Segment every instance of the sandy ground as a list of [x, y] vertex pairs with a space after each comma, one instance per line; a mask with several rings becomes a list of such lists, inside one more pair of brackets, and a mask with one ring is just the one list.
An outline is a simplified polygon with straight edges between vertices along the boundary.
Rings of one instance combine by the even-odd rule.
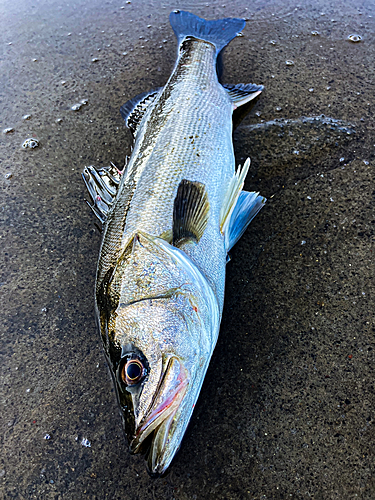
[[[12, 127], [15, 131], [0, 135], [1, 236], [1, 416], [0, 499], [177, 499], [375, 499], [374, 445], [374, 231], [375, 227], [374, 194], [374, 2], [320, 1], [307, 3], [233, 0], [226, 3], [119, 0], [65, 3], [42, 0], [3, 0], [1, 5], [0, 62], [1, 130]], [[225, 306], [220, 337], [197, 406], [180, 451], [165, 478], [150, 480], [142, 457], [130, 456], [123, 436], [115, 398], [94, 319], [93, 285], [100, 240], [93, 216], [84, 204], [85, 190], [79, 174], [85, 165], [123, 164], [131, 139], [117, 110], [129, 97], [165, 84], [175, 61], [176, 42], [168, 21], [169, 12], [178, 7], [208, 18], [238, 16], [250, 18], [242, 37], [233, 41], [224, 54], [223, 83], [254, 82], [267, 87], [256, 107], [234, 133], [237, 162], [251, 155], [252, 165], [245, 189], [258, 190], [270, 200], [235, 248], [228, 269]], [[21, 144], [30, 136], [40, 140], [39, 148], [23, 150]], [[347, 40], [351, 33], [363, 37], [358, 44]], [[88, 101], [76, 112], [70, 107], [84, 99]]]

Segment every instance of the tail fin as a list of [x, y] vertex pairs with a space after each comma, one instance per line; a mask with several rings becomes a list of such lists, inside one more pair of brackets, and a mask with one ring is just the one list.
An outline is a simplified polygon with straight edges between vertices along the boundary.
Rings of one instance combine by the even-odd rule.
[[180, 44], [185, 37], [190, 36], [209, 42], [215, 45], [217, 50], [217, 54], [234, 38], [242, 31], [246, 24], [245, 19], [231, 18], [227, 18], [214, 21], [208, 21], [186, 11], [174, 11], [169, 15], [170, 23]]

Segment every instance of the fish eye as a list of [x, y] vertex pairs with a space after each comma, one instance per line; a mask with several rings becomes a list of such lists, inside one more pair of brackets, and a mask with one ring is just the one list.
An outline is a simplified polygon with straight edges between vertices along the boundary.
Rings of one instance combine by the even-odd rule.
[[142, 363], [139, 359], [130, 359], [124, 366], [121, 372], [121, 377], [124, 383], [131, 386], [137, 384], [144, 376], [146, 371]]

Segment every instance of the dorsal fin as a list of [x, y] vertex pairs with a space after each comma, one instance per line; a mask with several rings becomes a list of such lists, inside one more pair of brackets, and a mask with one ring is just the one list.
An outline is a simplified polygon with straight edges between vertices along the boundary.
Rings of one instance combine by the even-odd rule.
[[227, 92], [231, 100], [236, 107], [243, 105], [254, 99], [261, 93], [264, 88], [264, 85], [248, 84], [243, 84], [241, 83], [236, 85], [228, 84], [222, 85]]
[[252, 219], [262, 207], [266, 200], [258, 193], [242, 191], [247, 173], [250, 165], [249, 157], [244, 163], [243, 167], [239, 166], [237, 171], [232, 178], [228, 187], [221, 210], [220, 219], [220, 228], [225, 240], [225, 247], [227, 252], [232, 248], [242, 235], [245, 230]]
[[137, 128], [150, 104], [154, 101], [155, 98], [158, 94], [161, 88], [157, 88], [149, 92], [145, 92], [140, 94], [129, 100], [120, 108], [120, 112], [124, 120], [126, 125], [135, 137], [137, 130]]
[[256, 192], [241, 191], [233, 211], [230, 217], [230, 221], [228, 225], [227, 232], [225, 235], [226, 248], [227, 252], [234, 246], [241, 237], [250, 223], [266, 202], [265, 198], [261, 196]]
[[188, 239], [192, 239], [198, 242], [202, 236], [207, 225], [208, 220], [209, 206], [208, 196], [204, 184], [184, 179], [180, 182], [174, 203], [173, 222], [173, 245], [177, 247], [181, 240]]

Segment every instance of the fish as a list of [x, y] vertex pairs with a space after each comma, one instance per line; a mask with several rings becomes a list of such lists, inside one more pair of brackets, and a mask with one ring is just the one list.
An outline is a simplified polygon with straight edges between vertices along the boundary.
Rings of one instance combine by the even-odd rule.
[[217, 57], [225, 46], [243, 31], [245, 20], [232, 18], [208, 21], [185, 11], [173, 11], [169, 18], [178, 42], [177, 61], [165, 86], [135, 96], [121, 107], [121, 114], [133, 136], [133, 149], [122, 170], [113, 165], [99, 169], [93, 166], [85, 167], [82, 176], [91, 197], [89, 205], [102, 224], [103, 232], [95, 283], [95, 307], [98, 326], [116, 391], [125, 432], [131, 453], [144, 454], [150, 475], [156, 477], [165, 473], [179, 449], [199, 395], [218, 337], [224, 301], [225, 273], [229, 252], [267, 200], [258, 193], [243, 190], [250, 163], [249, 159], [236, 169], [232, 139], [234, 110], [255, 100], [263, 90], [263, 86], [254, 84], [221, 85], [217, 73]]

